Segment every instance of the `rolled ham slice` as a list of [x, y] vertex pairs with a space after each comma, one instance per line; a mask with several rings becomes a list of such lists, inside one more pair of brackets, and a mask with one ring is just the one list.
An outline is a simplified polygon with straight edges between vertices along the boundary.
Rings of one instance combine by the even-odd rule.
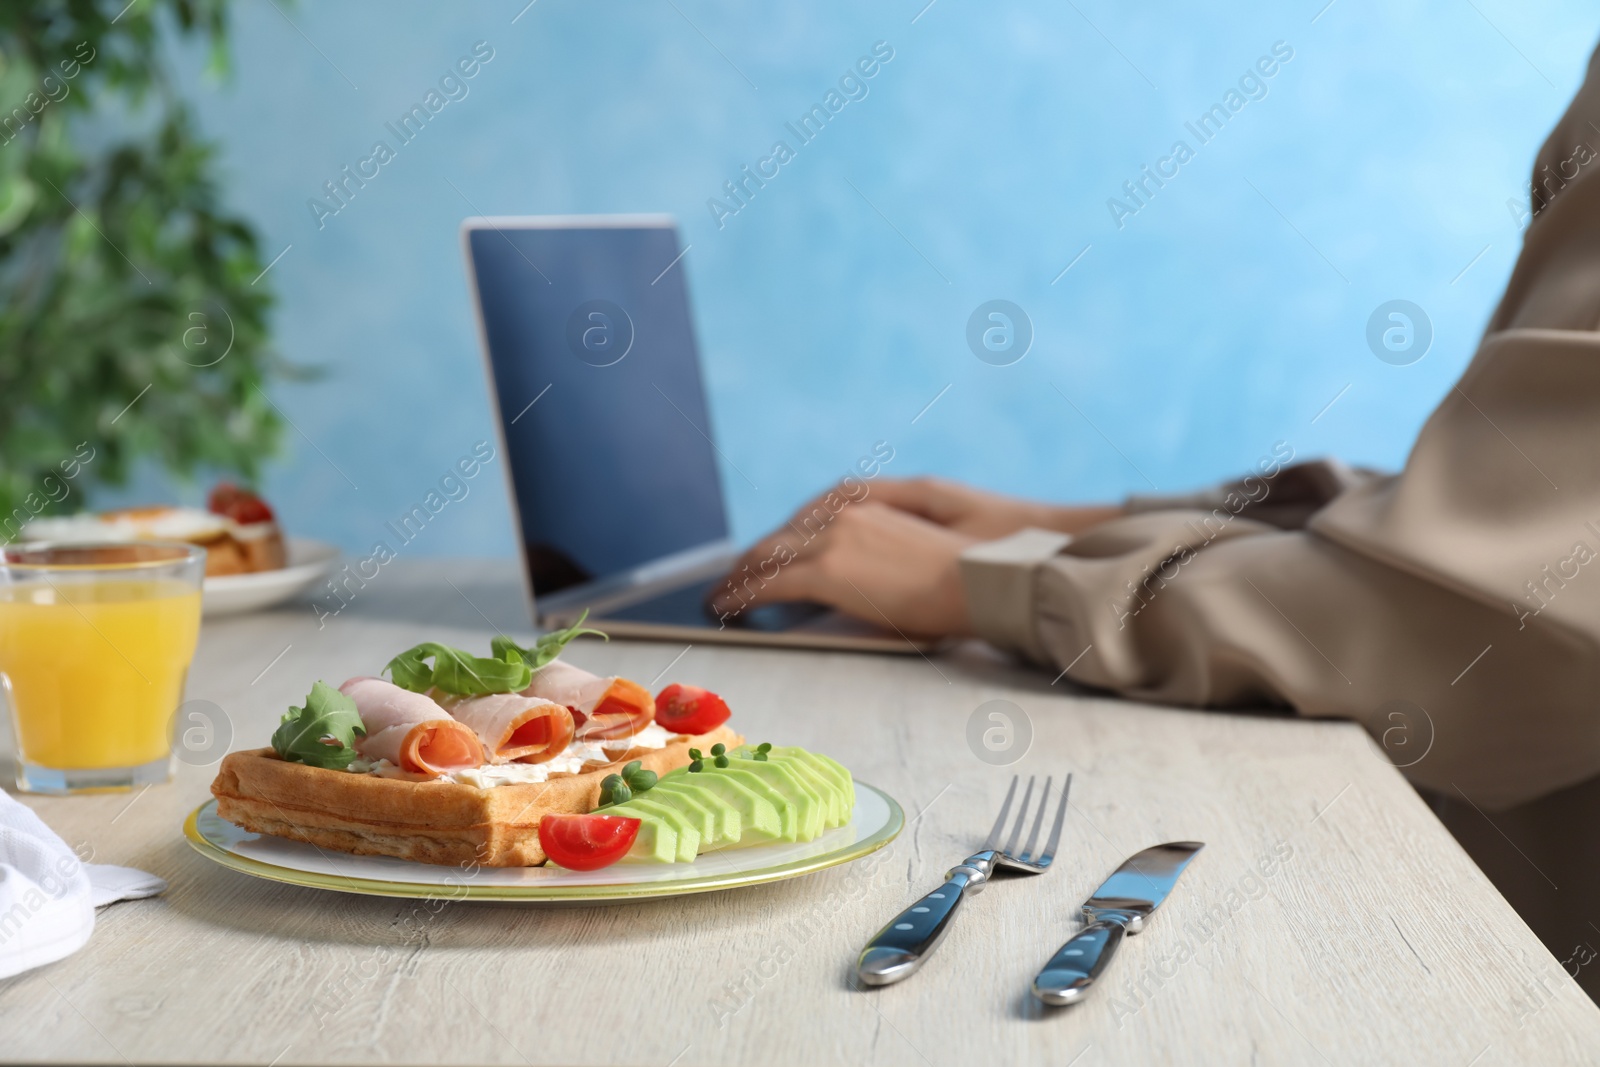
[[471, 727], [450, 716], [435, 700], [374, 677], [355, 677], [344, 683], [339, 690], [354, 702], [367, 732], [356, 740], [356, 749], [367, 760], [385, 759], [407, 772], [436, 776], [453, 771], [482, 766], [485, 761], [484, 747]]
[[516, 693], [498, 693], [457, 700], [447, 704], [448, 713], [474, 731], [494, 763], [512, 762], [543, 763], [562, 753], [574, 738], [575, 720], [570, 710], [560, 703]]
[[564, 705], [571, 711], [576, 725], [576, 738], [583, 741], [606, 740], [633, 736], [653, 722], [655, 713], [654, 699], [648, 690], [634, 682], [620, 677], [600, 677], [558, 659], [535, 672], [529, 686], [522, 691], [523, 695], [547, 700]]

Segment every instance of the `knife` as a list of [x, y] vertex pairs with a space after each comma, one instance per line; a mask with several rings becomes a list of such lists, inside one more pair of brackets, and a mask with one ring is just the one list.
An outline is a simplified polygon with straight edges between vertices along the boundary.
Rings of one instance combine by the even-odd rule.
[[1139, 934], [1147, 917], [1166, 899], [1186, 865], [1205, 844], [1198, 842], [1175, 842], [1149, 847], [1126, 860], [1082, 906], [1087, 925], [1056, 952], [1032, 982], [1032, 994], [1046, 1005], [1059, 1006], [1077, 1003], [1112, 960], [1125, 934]]

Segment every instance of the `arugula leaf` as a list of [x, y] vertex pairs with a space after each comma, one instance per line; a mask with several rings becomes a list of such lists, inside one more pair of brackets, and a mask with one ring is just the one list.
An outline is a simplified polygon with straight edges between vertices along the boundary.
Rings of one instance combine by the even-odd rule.
[[610, 640], [604, 632], [582, 626], [588, 614], [587, 608], [571, 627], [542, 635], [528, 648], [520, 647], [508, 637], [497, 635], [491, 640], [491, 648], [498, 659], [510, 660], [515, 656], [535, 672], [556, 659], [568, 643], [580, 635], [594, 635]]
[[519, 656], [504, 655], [496, 648], [496, 658], [476, 657], [462, 650], [436, 643], [425, 642], [397, 655], [385, 666], [395, 684], [410, 691], [423, 692], [432, 687], [453, 695], [469, 696], [519, 691], [529, 684], [532, 672]]
[[345, 769], [355, 758], [355, 735], [367, 733], [354, 702], [335, 688], [317, 680], [302, 707], [291, 706], [272, 736], [271, 745], [280, 757], [287, 761], [334, 769]]

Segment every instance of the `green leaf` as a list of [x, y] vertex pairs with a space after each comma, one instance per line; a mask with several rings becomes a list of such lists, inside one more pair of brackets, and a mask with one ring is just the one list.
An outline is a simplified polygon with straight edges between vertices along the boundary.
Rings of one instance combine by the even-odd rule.
[[[151, 0], [110, 10], [98, 0], [23, 0], [0, 5], [0, 99], [9, 124], [0, 134], [0, 396], [0, 538], [10, 540], [25, 515], [81, 511], [101, 487], [125, 484], [134, 473], [163, 472], [180, 499], [225, 471], [249, 483], [279, 449], [288, 425], [267, 397], [276, 381], [307, 376], [270, 344], [273, 288], [283, 269], [265, 273], [278, 246], [264, 252], [253, 224], [233, 210], [216, 146], [197, 119], [181, 71], [206, 49], [226, 51], [231, 0]], [[40, 95], [59, 82], [62, 92], [44, 103]], [[43, 110], [21, 106], [30, 96]]]
[[520, 657], [506, 656], [495, 658], [476, 657], [460, 649], [432, 642], [425, 642], [403, 652], [392, 659], [385, 668], [397, 686], [415, 692], [422, 692], [434, 687], [451, 695], [469, 696], [519, 691], [530, 683], [532, 671]]
[[317, 680], [302, 707], [291, 706], [270, 739], [273, 749], [284, 760], [340, 770], [348, 767], [355, 757], [355, 735], [366, 733], [354, 702], [335, 688]]
[[571, 627], [542, 635], [528, 648], [521, 647], [504, 635], [496, 635], [490, 643], [495, 658], [503, 659], [518, 658], [532, 670], [538, 670], [556, 659], [568, 643], [580, 635], [593, 635], [610, 640], [604, 632], [582, 626], [588, 614], [586, 609], [578, 620]]

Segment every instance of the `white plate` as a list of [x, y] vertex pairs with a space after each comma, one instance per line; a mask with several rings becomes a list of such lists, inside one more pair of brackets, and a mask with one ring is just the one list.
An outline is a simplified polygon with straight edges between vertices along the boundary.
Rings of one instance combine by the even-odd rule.
[[288, 538], [287, 543], [288, 566], [280, 569], [253, 573], [205, 578], [203, 584], [203, 613], [210, 617], [238, 614], [258, 610], [285, 602], [304, 592], [323, 580], [333, 570], [339, 555], [339, 548], [322, 542], [300, 538]]
[[251, 833], [218, 816], [214, 799], [195, 809], [184, 825], [185, 836], [197, 851], [218, 863], [245, 874], [301, 886], [372, 895], [429, 898], [605, 902], [678, 895], [747, 886], [794, 877], [863, 857], [889, 844], [904, 826], [904, 812], [890, 796], [858, 780], [852, 821], [807, 843], [777, 843], [705, 853], [689, 864], [622, 863], [588, 873], [555, 867], [499, 868], [423, 864], [387, 857], [356, 856], [276, 837]]

